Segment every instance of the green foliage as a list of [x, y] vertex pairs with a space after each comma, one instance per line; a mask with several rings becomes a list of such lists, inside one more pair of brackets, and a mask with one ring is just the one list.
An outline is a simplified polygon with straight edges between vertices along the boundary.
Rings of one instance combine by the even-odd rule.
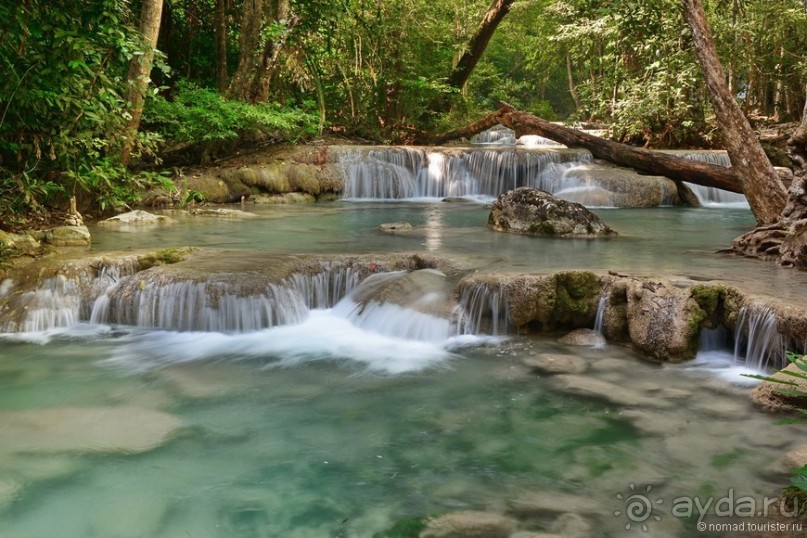
[[156, 133], [166, 140], [174, 142], [190, 142], [213, 143], [232, 141], [248, 133], [252, 135], [259, 134], [279, 140], [296, 140], [302, 136], [316, 134], [317, 116], [304, 110], [267, 103], [251, 105], [241, 101], [224, 99], [216, 90], [200, 88], [189, 83], [180, 83], [170, 101], [158, 94], [149, 101], [144, 111], [143, 129]]
[[[111, 177], [121, 132], [128, 120], [125, 101], [127, 61], [145, 49], [131, 25], [134, 18], [124, 0], [103, 0], [84, 2], [31, 0], [27, 2], [0, 4], [0, 19], [6, 23], [0, 35], [0, 64], [4, 73], [0, 80], [0, 188], [2, 195], [0, 211], [4, 214], [36, 210], [56, 196], [70, 191], [72, 186], [91, 188], [96, 184], [105, 186], [104, 197], [119, 187]], [[153, 141], [148, 140], [138, 151], [153, 147]]]
[[[807, 465], [796, 469], [791, 477], [791, 488], [786, 489], [784, 493], [785, 499], [791, 502], [796, 499], [802, 509], [807, 505]], [[789, 380], [776, 377], [753, 375], [746, 376], [782, 385], [784, 386], [776, 391], [786, 396], [796, 398], [807, 399], [807, 391], [799, 389], [799, 382]], [[788, 352], [787, 357], [788, 361], [796, 366], [797, 371], [781, 370], [780, 374], [794, 378], [802, 382], [807, 380], [807, 356]], [[807, 407], [803, 406], [797, 410], [803, 414], [807, 414]], [[796, 422], [792, 420], [780, 421], [786, 423]], [[805, 423], [805, 418], [797, 422]]]

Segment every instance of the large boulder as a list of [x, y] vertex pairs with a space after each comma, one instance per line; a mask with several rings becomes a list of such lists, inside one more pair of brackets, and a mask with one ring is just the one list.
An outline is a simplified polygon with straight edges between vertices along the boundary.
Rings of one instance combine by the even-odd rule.
[[666, 282], [641, 281], [637, 280], [629, 282], [627, 292], [627, 319], [629, 336], [635, 347], [651, 358], [659, 361], [680, 362], [694, 358], [698, 347], [700, 330], [707, 316], [691, 293], [690, 289], [676, 287]]
[[597, 216], [580, 204], [566, 201], [538, 189], [526, 187], [522, 187], [504, 193], [493, 203], [488, 221], [488, 227], [494, 230], [536, 236], [553, 236], [596, 237], [617, 235], [615, 231], [610, 228]]

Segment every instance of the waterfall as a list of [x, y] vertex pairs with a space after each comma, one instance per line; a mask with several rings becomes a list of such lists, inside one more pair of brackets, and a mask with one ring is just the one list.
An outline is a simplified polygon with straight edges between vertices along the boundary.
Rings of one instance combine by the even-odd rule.
[[728, 332], [724, 326], [721, 325], [714, 329], [709, 329], [705, 328], [701, 330], [700, 337], [700, 346], [699, 350], [707, 352], [714, 351], [724, 351], [730, 348], [731, 342], [731, 338]]
[[785, 338], [778, 332], [776, 316], [770, 307], [765, 307], [758, 309], [753, 309], [743, 306], [740, 310], [737, 325], [735, 341], [734, 359], [744, 363], [746, 367], [756, 370], [782, 369], [788, 365], [785, 357], [786, 345]]
[[565, 146], [547, 138], [537, 135], [524, 135], [516, 139], [515, 131], [501, 125], [497, 125], [472, 137], [470, 141], [472, 145], [487, 146], [507, 146], [522, 145], [526, 147], [547, 146], [554, 146], [565, 147]]
[[2, 282], [0, 297], [7, 301], [6, 306], [10, 311], [9, 315], [4, 316], [5, 321], [0, 324], [0, 332], [6, 333], [23, 332], [40, 332], [69, 327], [90, 318], [94, 302], [111, 285], [137, 271], [137, 262], [135, 256], [110, 263], [100, 260], [83, 268], [67, 267], [66, 273], [43, 279], [35, 289], [17, 292], [15, 283], [8, 279]]
[[[591, 162], [591, 154], [584, 150], [562, 151], [537, 148], [529, 149], [509, 147], [483, 149], [453, 148], [438, 151], [428, 148], [391, 147], [383, 149], [361, 148], [340, 153], [339, 160], [345, 179], [344, 199], [380, 199], [384, 200], [459, 197], [495, 197], [508, 190], [523, 186], [534, 187], [553, 192], [569, 186], [569, 181], [561, 178], [567, 167]], [[552, 167], [565, 164], [563, 168]]]
[[605, 296], [601, 296], [598, 301], [598, 304], [595, 319], [593, 330], [599, 333], [604, 335], [604, 322], [605, 308], [607, 304], [607, 300]]
[[[686, 182], [683, 183], [690, 189], [704, 206], [728, 206], [747, 207], [747, 201], [744, 195], [712, 187], [707, 187]], [[730, 167], [731, 165], [728, 155], [725, 151], [688, 151], [678, 150], [668, 152], [670, 153], [690, 160], [704, 162], [710, 164], [719, 166]]]
[[528, 147], [545, 146], [555, 146], [566, 147], [550, 139], [537, 135], [522, 135], [518, 140], [518, 144]]
[[455, 313], [457, 334], [479, 334], [488, 333], [493, 335], [506, 334], [508, 326], [509, 312], [506, 289], [503, 285], [491, 285], [484, 283], [475, 283], [462, 289], [458, 306]]
[[332, 307], [357, 285], [360, 277], [359, 272], [351, 267], [328, 267], [324, 271], [313, 274], [295, 273], [280, 283], [270, 283], [253, 293], [245, 293], [242, 286], [227, 282], [161, 281], [148, 275], [136, 275], [111, 288], [96, 300], [90, 318], [92, 324], [120, 324], [180, 331], [249, 332], [275, 326], [298, 323], [306, 318], [310, 309]]

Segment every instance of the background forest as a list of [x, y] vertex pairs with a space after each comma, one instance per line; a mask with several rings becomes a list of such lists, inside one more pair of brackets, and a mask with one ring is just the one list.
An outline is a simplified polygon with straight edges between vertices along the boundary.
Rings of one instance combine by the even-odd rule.
[[[152, 184], [171, 184], [159, 167], [207, 161], [244, 146], [298, 140], [328, 133], [370, 141], [402, 142], [423, 131], [440, 131], [478, 117], [496, 108], [501, 100], [546, 119], [606, 124], [614, 139], [656, 147], [719, 147], [719, 136], [679, 0], [494, 0], [255, 0], [26, 0], [0, 3], [0, 226], [12, 227], [19, 219], [73, 195], [102, 209], [137, 201], [138, 193]], [[713, 0], [705, 3], [731, 90], [751, 120], [797, 121], [804, 106], [807, 58], [807, 0]], [[457, 83], [452, 71], [467, 53], [487, 11], [499, 6], [505, 15], [467, 80]], [[149, 23], [156, 39], [156, 53], [148, 39]]]

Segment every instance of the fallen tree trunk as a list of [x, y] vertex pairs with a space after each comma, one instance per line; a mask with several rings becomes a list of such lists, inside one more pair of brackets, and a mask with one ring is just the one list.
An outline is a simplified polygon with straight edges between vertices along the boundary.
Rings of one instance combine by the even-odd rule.
[[454, 139], [467, 138], [500, 124], [515, 131], [517, 137], [527, 134], [533, 134], [545, 137], [570, 147], [584, 148], [591, 152], [594, 157], [619, 165], [633, 168], [642, 173], [664, 176], [676, 181], [685, 181], [708, 187], [714, 187], [737, 193], [743, 193], [742, 183], [733, 169], [692, 160], [666, 153], [637, 148], [605, 139], [543, 120], [528, 113], [521, 112], [506, 104], [502, 104], [499, 110], [477, 122], [426, 140], [429, 144], [441, 144]]

